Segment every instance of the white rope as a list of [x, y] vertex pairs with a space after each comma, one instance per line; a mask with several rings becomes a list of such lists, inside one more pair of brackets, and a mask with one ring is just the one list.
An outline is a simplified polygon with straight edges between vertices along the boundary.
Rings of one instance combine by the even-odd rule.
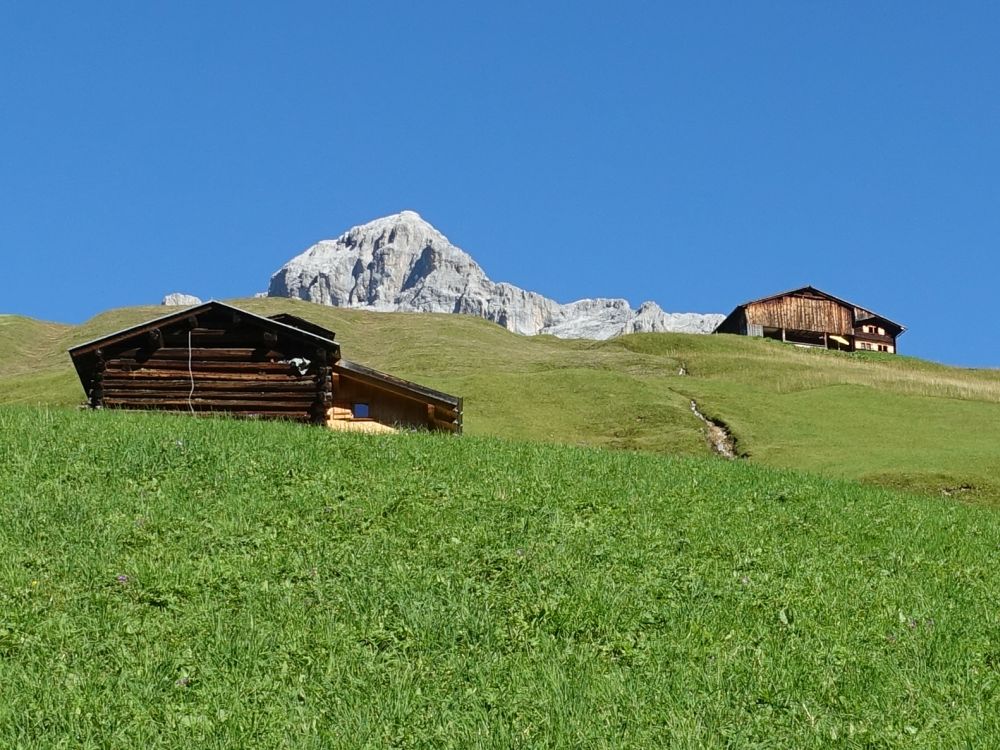
[[190, 390], [188, 398], [189, 409], [193, 415], [195, 412], [192, 399], [195, 389], [195, 384], [192, 367], [192, 330], [189, 330], [188, 335], [188, 369], [190, 381]]

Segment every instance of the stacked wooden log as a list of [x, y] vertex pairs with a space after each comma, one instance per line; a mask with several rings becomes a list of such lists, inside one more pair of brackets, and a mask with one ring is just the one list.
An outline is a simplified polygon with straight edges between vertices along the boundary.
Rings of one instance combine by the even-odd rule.
[[[273, 417], [283, 417], [305, 421], [311, 419], [313, 406], [317, 399], [317, 380], [313, 374], [300, 375], [288, 362], [232, 361], [203, 352], [192, 358], [189, 370], [186, 350], [163, 349], [143, 362], [128, 358], [114, 358], [106, 363], [103, 380], [103, 405], [107, 407], [204, 411], [222, 411]], [[216, 350], [225, 355], [235, 350]]]

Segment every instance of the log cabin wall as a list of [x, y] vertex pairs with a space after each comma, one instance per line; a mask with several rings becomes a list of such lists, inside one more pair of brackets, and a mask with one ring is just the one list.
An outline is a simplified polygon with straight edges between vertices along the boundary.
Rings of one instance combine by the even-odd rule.
[[102, 346], [93, 355], [97, 364], [94, 386], [89, 394], [92, 407], [200, 412], [221, 412], [238, 416], [286, 419], [303, 422], [322, 422], [332, 401], [331, 376], [332, 352], [283, 337], [280, 333], [263, 329], [246, 319], [223, 310], [211, 310], [196, 317]]

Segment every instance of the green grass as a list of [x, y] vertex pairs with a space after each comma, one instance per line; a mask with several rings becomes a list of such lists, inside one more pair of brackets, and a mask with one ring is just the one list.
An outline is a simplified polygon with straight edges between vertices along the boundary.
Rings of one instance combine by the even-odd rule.
[[994, 510], [747, 464], [466, 437], [349, 435], [285, 424], [5, 407], [0, 410], [0, 746], [32, 748], [233, 747], [986, 747], [1000, 745], [1000, 571], [1000, 518]]
[[62, 345], [67, 337], [72, 337], [75, 332], [73, 327], [56, 323], [50, 323], [15, 315], [0, 315], [0, 367], [0, 376], [7, 376], [29, 374], [37, 370], [51, 370], [66, 369], [66, 356]]
[[[696, 399], [703, 411], [729, 424], [752, 463], [822, 472], [826, 475], [991, 504], [1000, 504], [1000, 371], [952, 368], [903, 356], [804, 350], [772, 341], [730, 336], [640, 334], [603, 342], [517, 336], [483, 320], [457, 315], [382, 314], [325, 307], [293, 300], [255, 299], [235, 302], [260, 314], [288, 310], [336, 330], [347, 357], [465, 397], [465, 430], [472, 435], [636, 450], [675, 455], [704, 455], [709, 452], [700, 423], [689, 411], [690, 398]], [[162, 306], [108, 311], [78, 328], [12, 317], [0, 320], [0, 403], [74, 405], [84, 396], [64, 350], [69, 346], [164, 313]]]

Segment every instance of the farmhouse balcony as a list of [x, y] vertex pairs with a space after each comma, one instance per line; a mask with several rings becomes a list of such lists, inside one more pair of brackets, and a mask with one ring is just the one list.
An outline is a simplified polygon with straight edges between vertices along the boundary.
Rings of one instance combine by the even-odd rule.
[[866, 341], [874, 343], [894, 344], [894, 338], [887, 334], [868, 333], [859, 331], [853, 334], [856, 341]]

